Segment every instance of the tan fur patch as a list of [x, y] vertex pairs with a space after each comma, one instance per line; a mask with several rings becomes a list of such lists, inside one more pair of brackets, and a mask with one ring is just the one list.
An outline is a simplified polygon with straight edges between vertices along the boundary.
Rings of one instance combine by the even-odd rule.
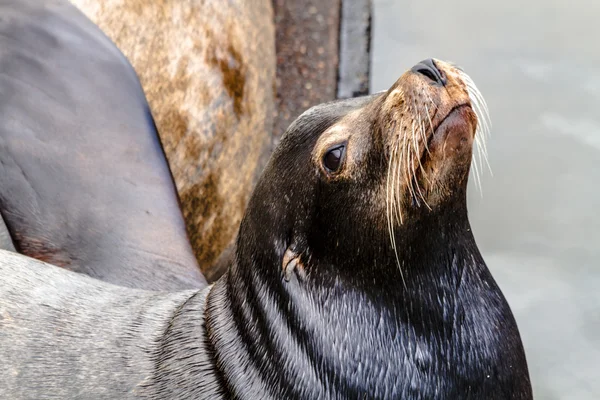
[[273, 14], [270, 0], [195, 1], [191, 0], [70, 0], [113, 40], [130, 61], [139, 76], [154, 116], [179, 193], [192, 245], [204, 272], [234, 239], [255, 181], [271, 149], [271, 136], [274, 104], [275, 56]]

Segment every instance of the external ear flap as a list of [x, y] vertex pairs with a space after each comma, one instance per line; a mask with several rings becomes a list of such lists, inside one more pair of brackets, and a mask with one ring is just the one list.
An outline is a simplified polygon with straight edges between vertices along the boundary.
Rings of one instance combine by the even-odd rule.
[[289, 282], [292, 274], [295, 271], [297, 275], [300, 279], [304, 279], [306, 276], [305, 268], [300, 259], [300, 255], [294, 251], [289, 247], [286, 251], [284, 255], [282, 264], [283, 276], [286, 282]]

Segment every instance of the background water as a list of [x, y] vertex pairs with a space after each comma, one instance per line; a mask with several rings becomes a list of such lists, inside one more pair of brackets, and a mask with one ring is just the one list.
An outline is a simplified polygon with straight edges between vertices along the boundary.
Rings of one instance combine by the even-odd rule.
[[469, 185], [469, 212], [477, 242], [489, 266], [509, 301], [518, 322], [526, 350], [536, 399], [600, 399], [600, 20], [600, 1], [506, 0], [495, 2], [471, 0], [453, 1], [431, 0], [374, 0], [374, 18], [372, 45], [372, 92], [387, 89], [404, 71], [422, 59], [433, 57], [458, 63], [472, 77], [487, 100], [493, 125], [488, 147], [493, 177], [488, 172], [482, 177], [483, 197], [478, 193], [472, 179]]

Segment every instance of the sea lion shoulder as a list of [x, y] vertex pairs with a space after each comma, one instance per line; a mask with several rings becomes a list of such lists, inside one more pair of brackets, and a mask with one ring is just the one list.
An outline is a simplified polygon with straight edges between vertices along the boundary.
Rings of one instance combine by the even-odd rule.
[[17, 251], [29, 256], [121, 285], [140, 288], [164, 290], [202, 287], [207, 284], [199, 269], [187, 237], [175, 187], [150, 110], [136, 74], [127, 60], [102, 31], [67, 1], [20, 0], [0, 3], [0, 14], [8, 17], [0, 19], [0, 90], [5, 94], [0, 100], [0, 210]]

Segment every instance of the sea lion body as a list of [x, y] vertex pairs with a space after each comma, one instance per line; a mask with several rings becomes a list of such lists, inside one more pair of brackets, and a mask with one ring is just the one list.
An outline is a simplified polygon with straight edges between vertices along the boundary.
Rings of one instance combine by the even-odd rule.
[[[87, 398], [91, 399], [160, 398], [192, 398], [172, 396], [174, 393], [160, 393], [159, 385], [147, 386], [158, 372], [157, 364], [169, 350], [169, 337], [175, 334], [188, 308], [194, 317], [194, 325], [201, 329], [204, 301], [207, 291], [155, 292], [125, 288], [109, 284], [29, 258], [5, 251], [0, 251], [0, 273], [4, 280], [0, 288], [0, 359], [3, 363], [0, 379], [0, 399], [30, 399], [34, 398], [57, 399]], [[201, 330], [186, 330], [185, 336], [176, 340], [179, 349], [203, 349]], [[203, 365], [197, 365], [198, 388], [203, 387], [203, 382], [210, 386], [210, 373], [202, 374]], [[204, 368], [211, 370], [211, 363], [207, 359]], [[199, 351], [199, 356], [210, 354], [205, 351]], [[177, 371], [171, 371], [173, 378], [177, 377]]]
[[206, 0], [202, 1], [186, 0], [149, 1], [145, 0], [70, 0], [111, 38], [132, 64], [139, 77], [152, 111], [179, 194], [190, 240], [202, 270], [211, 282], [225, 271], [215, 265], [225, 249], [232, 245], [253, 188], [273, 148], [273, 131], [275, 71], [275, 32], [271, 0]]
[[[525, 354], [511, 310], [480, 255], [467, 219], [466, 188], [474, 143], [485, 124], [481, 97], [468, 75], [450, 64], [426, 59], [401, 76], [388, 91], [363, 98], [333, 102], [314, 107], [298, 118], [285, 133], [254, 191], [239, 230], [233, 258], [227, 273], [206, 291], [165, 294], [155, 294], [110, 286], [17, 256], [0, 253], [0, 274], [10, 278], [0, 282], [0, 348], [10, 350], [0, 352], [2, 390], [13, 398], [44, 397], [170, 398], [251, 399], [503, 399], [530, 400], [532, 396]], [[107, 370], [122, 374], [113, 388]], [[81, 294], [81, 300], [74, 306], [71, 293]]]
[[146, 289], [169, 290], [202, 287], [206, 285], [189, 243], [174, 183], [147, 103], [135, 72], [125, 58], [103, 32], [67, 1], [18, 0], [0, 2], [0, 115], [0, 211], [17, 251], [29, 256], [119, 285]]

